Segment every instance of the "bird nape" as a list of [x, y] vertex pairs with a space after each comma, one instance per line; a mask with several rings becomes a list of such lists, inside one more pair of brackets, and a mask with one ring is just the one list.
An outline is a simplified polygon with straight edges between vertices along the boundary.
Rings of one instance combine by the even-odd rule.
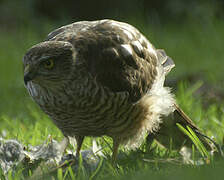
[[[109, 20], [100, 20], [98, 21], [83, 21], [74, 23], [57, 29], [50, 33], [44, 41], [35, 45], [28, 50], [23, 59], [24, 71], [24, 79], [26, 87], [30, 95], [33, 99], [40, 107], [53, 121], [66, 137], [74, 137], [77, 142], [77, 154], [78, 156], [85, 136], [99, 137], [105, 135], [113, 138], [113, 151], [112, 160], [115, 161], [118, 151], [119, 145], [123, 145], [127, 148], [131, 149], [138, 148], [143, 141], [147, 132], [152, 137], [159, 139], [161, 132], [166, 131], [168, 137], [175, 125], [166, 127], [168, 117], [177, 111], [177, 107], [175, 99], [169, 88], [164, 87], [164, 83], [165, 77], [175, 65], [171, 58], [167, 56], [164, 50], [157, 49], [134, 27], [126, 23]], [[188, 125], [195, 130], [199, 131], [192, 122], [182, 118], [182, 124]], [[206, 139], [200, 135], [200, 139], [207, 143]]]

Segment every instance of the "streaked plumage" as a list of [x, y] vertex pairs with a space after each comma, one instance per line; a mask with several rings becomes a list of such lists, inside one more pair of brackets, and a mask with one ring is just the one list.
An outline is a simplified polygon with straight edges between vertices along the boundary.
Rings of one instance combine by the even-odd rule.
[[[100, 21], [84, 21], [71, 24], [60, 28], [50, 33], [45, 41], [38, 44], [29, 49], [23, 59], [24, 67], [24, 78], [28, 91], [34, 100], [46, 114], [48, 114], [65, 136], [71, 136], [76, 138], [78, 142], [78, 151], [79, 153], [84, 136], [99, 136], [106, 135], [112, 137], [114, 142], [113, 156], [116, 157], [117, 151], [119, 144], [123, 144], [130, 148], [137, 148], [142, 142], [144, 137], [147, 132], [154, 133], [159, 130], [159, 126], [162, 121], [160, 116], [166, 116], [175, 111], [175, 101], [169, 89], [163, 86], [166, 74], [174, 67], [173, 61], [168, 57], [164, 51], [155, 49], [151, 43], [135, 28], [129, 24], [118, 22], [111, 20], [102, 20]], [[53, 68], [49, 68], [52, 64], [53, 60]]]

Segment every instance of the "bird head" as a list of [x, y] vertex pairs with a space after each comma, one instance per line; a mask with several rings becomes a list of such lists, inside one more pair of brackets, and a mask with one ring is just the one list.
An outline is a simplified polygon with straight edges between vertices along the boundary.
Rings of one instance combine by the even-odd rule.
[[40, 85], [44, 85], [57, 84], [67, 78], [71, 71], [72, 66], [74, 63], [74, 49], [71, 43], [62, 41], [47, 41], [38, 44], [30, 48], [25, 55], [23, 59], [24, 77], [24, 81], [26, 86], [29, 81], [31, 81]]

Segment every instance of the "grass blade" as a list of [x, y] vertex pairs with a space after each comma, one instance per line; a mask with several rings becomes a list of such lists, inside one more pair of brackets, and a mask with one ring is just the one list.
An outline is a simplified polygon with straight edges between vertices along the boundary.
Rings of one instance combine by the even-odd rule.
[[197, 148], [199, 152], [200, 152], [203, 157], [210, 158], [209, 154], [204, 146], [194, 132], [191, 128], [187, 126], [187, 129], [186, 129], [181, 125], [178, 123], [176, 124], [181, 131], [191, 139], [194, 144]]

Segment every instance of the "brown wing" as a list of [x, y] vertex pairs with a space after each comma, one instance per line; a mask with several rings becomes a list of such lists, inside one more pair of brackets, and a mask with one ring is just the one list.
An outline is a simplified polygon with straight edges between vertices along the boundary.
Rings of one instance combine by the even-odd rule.
[[[49, 35], [47, 40], [59, 40], [68, 41], [73, 44], [74, 47], [77, 52], [76, 58], [77, 62], [85, 65], [88, 72], [94, 77], [104, 86], [115, 92], [120, 92], [125, 91], [129, 92], [131, 100], [134, 102], [138, 101], [143, 95], [149, 91], [158, 73], [158, 68], [163, 68], [162, 64], [164, 64], [168, 60], [167, 56], [162, 53], [165, 51], [157, 51], [137, 29], [130, 25], [110, 20], [101, 20], [103, 21], [82, 22], [76, 23], [60, 28]], [[160, 55], [158, 61], [157, 54]]]

